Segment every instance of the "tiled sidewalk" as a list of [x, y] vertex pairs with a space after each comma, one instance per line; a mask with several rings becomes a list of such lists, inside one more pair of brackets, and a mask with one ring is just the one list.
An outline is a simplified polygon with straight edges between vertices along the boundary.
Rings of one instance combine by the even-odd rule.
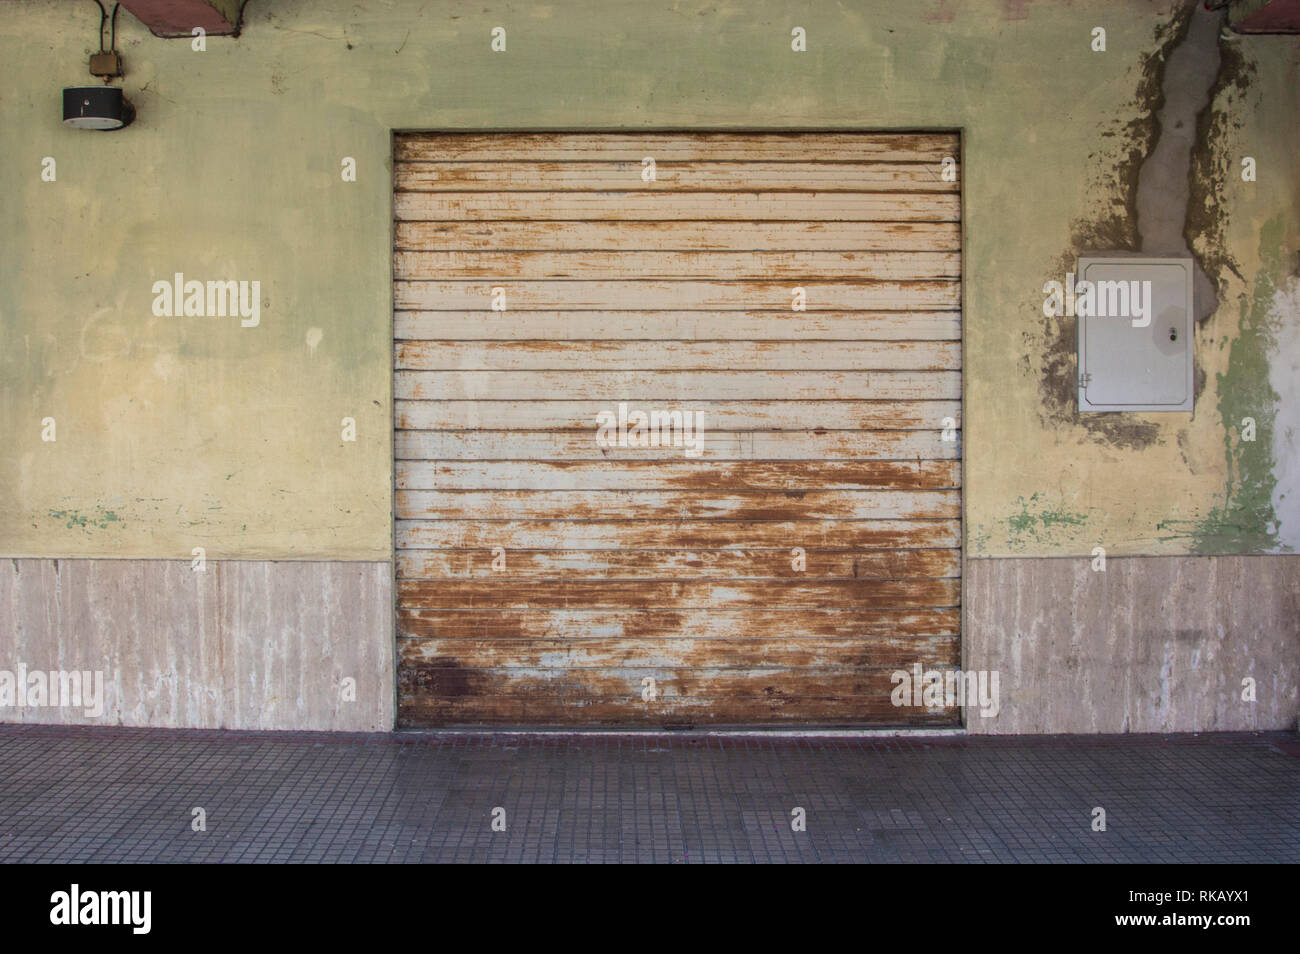
[[[787, 738], [594, 735], [341, 735], [0, 726], [0, 861], [111, 862], [401, 862], [428, 861], [583, 862], [595, 861], [714, 862], [1300, 862], [1300, 743], [1293, 734], [1015, 738]], [[1105, 808], [1107, 831], [1092, 832], [1093, 808]], [[205, 809], [207, 831], [192, 831], [193, 808]], [[806, 810], [806, 831], [791, 831], [794, 808]], [[505, 831], [492, 830], [496, 808], [504, 808]]]

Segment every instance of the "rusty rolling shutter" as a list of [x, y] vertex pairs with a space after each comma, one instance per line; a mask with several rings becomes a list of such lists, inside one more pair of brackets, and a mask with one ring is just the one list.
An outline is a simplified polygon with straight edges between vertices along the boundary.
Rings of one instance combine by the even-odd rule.
[[[942, 173], [944, 158], [959, 155], [955, 134], [407, 134], [395, 139], [395, 443], [400, 722], [405, 725], [508, 724], [953, 724], [955, 708], [894, 707], [890, 699], [895, 670], [951, 671], [959, 664], [961, 340], [959, 191]], [[637, 413], [656, 414], [658, 446], [638, 446]]]

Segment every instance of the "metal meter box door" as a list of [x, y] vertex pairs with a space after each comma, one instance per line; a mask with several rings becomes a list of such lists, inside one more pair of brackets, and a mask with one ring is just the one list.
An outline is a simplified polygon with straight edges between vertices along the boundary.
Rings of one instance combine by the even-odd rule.
[[1192, 260], [1178, 258], [1080, 257], [1074, 299], [1078, 331], [1079, 411], [1193, 411]]

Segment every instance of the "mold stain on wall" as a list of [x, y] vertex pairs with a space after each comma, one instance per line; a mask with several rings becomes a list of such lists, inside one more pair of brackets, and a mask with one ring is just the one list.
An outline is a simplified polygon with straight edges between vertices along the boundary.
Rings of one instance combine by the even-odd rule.
[[80, 528], [88, 531], [93, 528], [100, 529], [107, 529], [115, 525], [122, 525], [122, 518], [115, 511], [106, 509], [102, 506], [96, 506], [93, 512], [87, 513], [76, 510], [51, 510], [48, 515], [53, 519], [60, 521], [66, 521], [65, 525], [67, 529]]
[[1274, 345], [1269, 364], [1270, 383], [1278, 396], [1277, 413], [1272, 423], [1273, 437], [1273, 507], [1277, 522], [1280, 548], [1290, 552], [1300, 550], [1300, 266], [1287, 279], [1275, 298]]
[[1017, 499], [1019, 511], [1005, 518], [1008, 539], [1011, 549], [1022, 553], [1031, 545], [1051, 544], [1063, 529], [1083, 527], [1089, 520], [1088, 513], [1072, 511], [1065, 504], [1049, 505], [1044, 495], [1035, 492], [1027, 499], [1022, 496]]
[[[1224, 426], [1224, 442], [1230, 480], [1222, 501], [1201, 521], [1163, 521], [1159, 526], [1168, 539], [1189, 538], [1196, 553], [1255, 553], [1291, 549], [1280, 539], [1273, 498], [1277, 487], [1273, 439], [1280, 397], [1270, 384], [1270, 355], [1274, 352], [1281, 316], [1279, 289], [1275, 276], [1282, 272], [1281, 252], [1286, 234], [1281, 215], [1267, 222], [1260, 235], [1261, 268], [1250, 297], [1243, 303], [1238, 334], [1230, 346], [1226, 371], [1217, 375], [1219, 410]], [[1255, 421], [1255, 440], [1243, 440], [1243, 423], [1247, 417]]]

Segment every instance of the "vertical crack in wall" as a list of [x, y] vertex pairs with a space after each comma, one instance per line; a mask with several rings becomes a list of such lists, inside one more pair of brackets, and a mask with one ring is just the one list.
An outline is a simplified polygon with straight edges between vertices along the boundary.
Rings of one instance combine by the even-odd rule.
[[1154, 147], [1142, 164], [1138, 176], [1135, 202], [1140, 249], [1145, 256], [1188, 257], [1194, 260], [1194, 315], [1199, 324], [1218, 308], [1217, 289], [1188, 245], [1186, 230], [1191, 192], [1192, 155], [1201, 124], [1198, 117], [1212, 105], [1212, 94], [1220, 69], [1219, 37], [1223, 18], [1223, 10], [1208, 11], [1198, 2], [1192, 12], [1186, 33], [1166, 58], [1160, 85], [1162, 102], [1157, 112], [1158, 132]]

